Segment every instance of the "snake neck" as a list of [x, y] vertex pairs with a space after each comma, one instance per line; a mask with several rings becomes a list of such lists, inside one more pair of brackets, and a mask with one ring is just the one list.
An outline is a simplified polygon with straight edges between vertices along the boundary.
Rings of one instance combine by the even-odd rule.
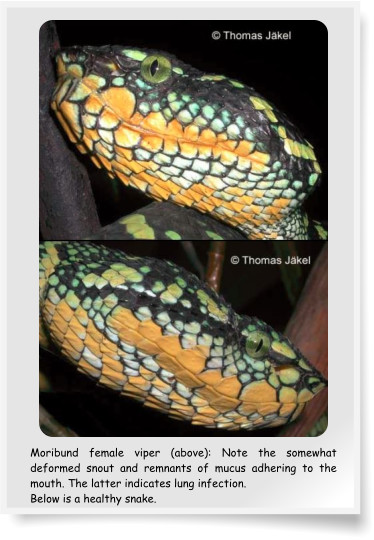
[[300, 240], [327, 239], [327, 231], [321, 223], [316, 221], [311, 221], [303, 210], [298, 209], [288, 215], [283, 219], [274, 224], [264, 223], [256, 227], [251, 223], [244, 223], [236, 228], [250, 239], [279, 240]]

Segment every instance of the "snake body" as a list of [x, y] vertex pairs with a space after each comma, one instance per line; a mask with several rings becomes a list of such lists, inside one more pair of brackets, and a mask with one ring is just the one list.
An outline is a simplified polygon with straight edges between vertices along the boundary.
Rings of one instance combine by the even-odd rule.
[[170, 262], [147, 257], [143, 258], [132, 256], [94, 244], [79, 242], [44, 242], [40, 248], [40, 318], [41, 344], [48, 348], [52, 345], [80, 371], [104, 385], [177, 419], [189, 421], [196, 425], [233, 430], [280, 426], [294, 420], [306, 405], [327, 383], [324, 378], [285, 337], [257, 318], [239, 315], [216, 293], [194, 275]]
[[57, 56], [58, 81], [52, 99], [52, 108], [70, 139], [82, 153], [89, 153], [93, 162], [99, 167], [106, 169], [110, 177], [115, 177], [155, 199], [193, 208], [238, 229], [245, 237], [253, 239], [291, 239], [326, 238], [326, 232], [320, 223], [310, 221], [301, 205], [320, 181], [321, 170], [312, 147], [283, 113], [254, 90], [240, 82], [221, 75], [209, 75], [181, 62], [169, 53], [116, 46], [86, 47], [63, 49]]

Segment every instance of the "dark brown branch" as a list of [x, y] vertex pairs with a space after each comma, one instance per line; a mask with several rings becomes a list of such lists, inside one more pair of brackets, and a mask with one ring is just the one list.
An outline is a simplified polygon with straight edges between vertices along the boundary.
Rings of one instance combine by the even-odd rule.
[[80, 163], [72, 152], [68, 149], [65, 138], [55, 124], [50, 112], [50, 101], [55, 83], [53, 55], [59, 47], [59, 42], [54, 23], [50, 21], [42, 26], [40, 32], [40, 63], [39, 68], [40, 90], [40, 125], [39, 129], [40, 147], [40, 229], [44, 239], [71, 239], [88, 237], [96, 232], [100, 226], [89, 178], [85, 169]]
[[208, 261], [205, 279], [206, 282], [214, 291], [219, 292], [222, 274], [225, 251], [226, 244], [225, 241], [214, 241], [210, 243], [208, 255]]
[[[328, 249], [327, 242], [312, 269], [300, 299], [286, 329], [286, 334], [320, 372], [327, 378], [328, 365]], [[299, 419], [282, 430], [281, 436], [293, 437], [298, 436], [306, 436], [315, 423], [327, 409], [328, 402], [327, 389], [320, 392], [306, 407]]]

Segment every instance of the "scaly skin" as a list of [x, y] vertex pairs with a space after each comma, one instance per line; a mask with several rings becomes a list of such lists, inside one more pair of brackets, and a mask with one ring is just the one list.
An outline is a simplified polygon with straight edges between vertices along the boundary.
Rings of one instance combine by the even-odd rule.
[[254, 430], [258, 428], [279, 426], [294, 420], [310, 400], [327, 385], [327, 381], [286, 338], [256, 318], [238, 315], [223, 299], [195, 276], [171, 263], [156, 259], [134, 257], [90, 243], [74, 242], [45, 242], [40, 249], [40, 290], [41, 344], [47, 348], [50, 342], [81, 371], [100, 383], [135, 399], [174, 418], [187, 420], [194, 424], [213, 428]]
[[52, 99], [52, 107], [70, 139], [82, 153], [89, 153], [96, 166], [106, 168], [110, 175], [158, 200], [168, 200], [177, 204], [194, 208], [238, 229], [250, 239], [301, 239], [326, 237], [326, 232], [318, 222], [311, 223], [300, 206], [318, 183], [321, 171], [312, 147], [282, 113], [252, 89], [239, 82], [220, 75], [207, 75], [164, 52], [126, 48], [121, 46], [87, 47], [70, 47], [57, 55], [58, 82]]

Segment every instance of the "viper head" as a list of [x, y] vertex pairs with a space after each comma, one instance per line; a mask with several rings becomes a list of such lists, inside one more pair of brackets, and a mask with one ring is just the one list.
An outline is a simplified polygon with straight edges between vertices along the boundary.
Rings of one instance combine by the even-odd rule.
[[327, 385], [327, 380], [316, 368], [312, 366], [300, 351], [284, 336], [277, 332], [260, 320], [245, 318], [241, 336], [241, 358], [236, 364], [239, 371], [239, 380], [245, 385], [242, 392], [242, 399], [247, 401], [256, 400], [263, 402], [302, 403], [309, 401]]

